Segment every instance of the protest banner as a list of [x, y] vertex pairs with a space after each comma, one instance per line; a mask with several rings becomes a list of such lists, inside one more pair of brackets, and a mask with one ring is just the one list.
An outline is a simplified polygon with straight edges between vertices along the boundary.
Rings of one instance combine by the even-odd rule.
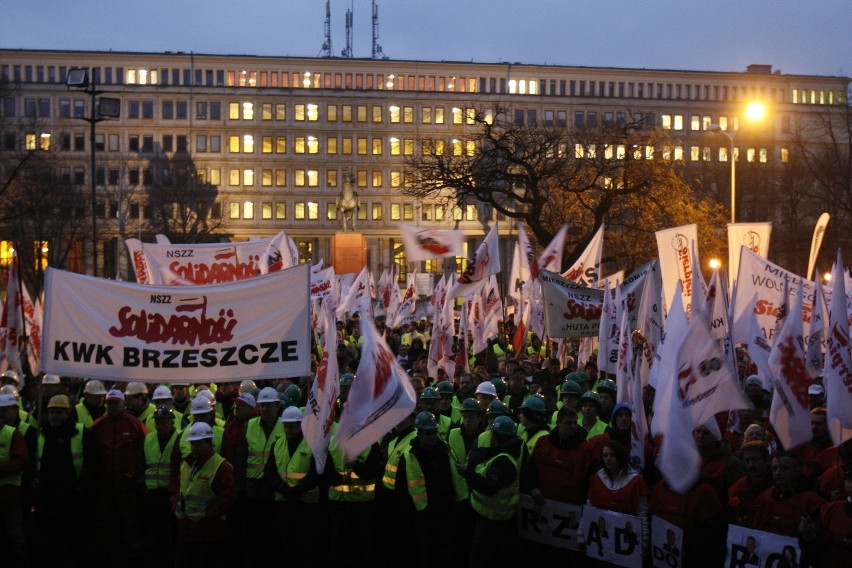
[[774, 568], [782, 566], [800, 566], [801, 552], [796, 538], [774, 534], [736, 525], [729, 525], [728, 530], [725, 568]]
[[560, 548], [572, 550], [579, 550], [579, 545], [576, 538], [580, 519], [582, 515], [583, 506], [545, 499], [539, 507], [530, 496], [522, 494], [519, 497], [519, 505], [517, 518], [518, 524], [518, 534], [520, 538]]
[[644, 538], [641, 518], [598, 508], [587, 506], [583, 510], [579, 532], [585, 543], [587, 557], [627, 568], [641, 568], [643, 564], [642, 543]]
[[545, 308], [545, 318], [548, 338], [562, 338], [597, 337], [599, 330], [604, 291], [590, 288], [574, 283], [550, 271], [542, 270], [539, 276], [541, 283]]
[[683, 532], [681, 528], [667, 521], [656, 516], [651, 516], [651, 559], [653, 568], [678, 568], [685, 566], [683, 555]]
[[309, 264], [261, 277], [229, 283], [187, 287], [153, 286], [107, 280], [48, 268], [45, 275], [45, 295], [42, 369], [47, 373], [123, 381], [204, 383], [252, 378], [298, 377], [310, 374], [310, 324], [308, 292]]

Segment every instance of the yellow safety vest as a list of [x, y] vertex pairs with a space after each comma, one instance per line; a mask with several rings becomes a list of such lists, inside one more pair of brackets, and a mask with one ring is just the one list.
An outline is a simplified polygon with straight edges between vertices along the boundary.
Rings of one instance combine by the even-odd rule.
[[[279, 477], [290, 487], [295, 487], [307, 474], [310, 468], [311, 450], [306, 441], [304, 436], [291, 457], [287, 439], [285, 435], [277, 440], [273, 449], [276, 464]], [[309, 491], [302, 494], [301, 501], [307, 503], [317, 503], [319, 494], [318, 487], [315, 487]], [[275, 492], [275, 501], [284, 501], [282, 494]]]
[[217, 454], [213, 454], [202, 467], [193, 474], [191, 466], [185, 461], [181, 464], [180, 485], [180, 498], [174, 514], [179, 519], [187, 518], [192, 521], [199, 521], [205, 517], [207, 509], [217, 499], [212, 487], [212, 482], [219, 468], [226, 460]]
[[247, 422], [246, 434], [246, 438], [248, 449], [246, 477], [252, 479], [263, 479], [265, 465], [269, 455], [278, 439], [284, 436], [284, 432], [282, 423], [276, 420], [275, 425], [268, 439], [260, 422], [260, 417], [254, 417]]
[[[410, 448], [405, 452], [406, 475], [409, 493], [413, 501], [417, 511], [422, 511], [428, 506], [428, 498], [425, 477], [421, 467], [415, 455], [411, 453]], [[455, 465], [451, 463], [450, 466], [453, 482], [456, 502], [464, 500], [468, 495], [468, 491], [466, 483], [456, 470]]]
[[[82, 471], [84, 454], [83, 447], [83, 436], [84, 426], [79, 423], [75, 424], [77, 432], [70, 440], [71, 452], [72, 461], [76, 472], [76, 476], [79, 480]], [[37, 471], [40, 471], [44, 445], [45, 441], [44, 435], [40, 433], [37, 440], [37, 462], [36, 460]]]
[[171, 460], [171, 456], [174, 444], [179, 432], [175, 430], [161, 452], [157, 432], [153, 431], [146, 436], [143, 446], [145, 458], [145, 471], [144, 478], [147, 489], [159, 489], [168, 487], [170, 475]]
[[508, 486], [501, 488], [493, 495], [487, 496], [475, 490], [471, 491], [471, 505], [477, 513], [490, 520], [509, 520], [515, 514], [519, 499], [519, 471], [517, 459], [505, 452], [497, 455], [477, 466], [475, 472], [480, 475], [485, 476], [492, 462], [500, 456], [505, 456], [510, 459], [516, 470], [513, 482]]
[[[333, 439], [328, 447], [336, 470], [343, 476], [343, 482], [339, 485], [329, 487], [329, 500], [341, 502], [367, 502], [375, 499], [376, 479], [362, 479], [353, 471], [345, 468], [345, 456], [343, 451]], [[359, 454], [358, 460], [366, 460], [373, 446], [367, 448]]]
[[91, 428], [94, 420], [85, 404], [81, 400], [75, 407], [77, 415], [77, 422], [81, 424], [86, 428]]
[[393, 490], [396, 486], [396, 479], [399, 461], [403, 454], [410, 446], [411, 441], [416, 435], [416, 431], [412, 431], [401, 439], [394, 439], [389, 446], [388, 458], [385, 466], [383, 478], [383, 483], [386, 488]]
[[[177, 431], [181, 431], [183, 428], [183, 423], [184, 415], [175, 409], [173, 412], [174, 422], [174, 426]], [[156, 432], [156, 421], [152, 413], [145, 421], [146, 428], [148, 433]]]
[[[0, 430], [0, 463], [11, 461], [11, 447], [14, 434], [17, 430], [13, 427], [9, 425], [4, 425]], [[9, 485], [20, 487], [22, 482], [23, 472], [16, 473], [0, 477], [0, 486]]]

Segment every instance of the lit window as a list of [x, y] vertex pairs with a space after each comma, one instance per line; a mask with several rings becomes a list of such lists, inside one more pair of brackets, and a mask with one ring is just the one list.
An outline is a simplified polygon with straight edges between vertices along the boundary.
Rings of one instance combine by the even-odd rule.
[[390, 175], [390, 183], [391, 187], [398, 188], [396, 187], [401, 187], [402, 172], [398, 170], [391, 170]]
[[241, 207], [239, 202], [230, 202], [229, 205], [229, 219], [239, 219], [241, 215]]
[[271, 220], [273, 217], [273, 202], [262, 202], [261, 207], [261, 219], [266, 220]]
[[462, 154], [462, 142], [457, 139], [453, 139], [451, 143], [452, 143], [452, 155], [455, 156], [461, 156]]
[[372, 155], [382, 155], [382, 138], [372, 138]]
[[242, 120], [253, 120], [254, 114], [253, 107], [253, 103], [249, 102], [243, 102], [242, 105]]
[[254, 138], [252, 134], [247, 134], [243, 136], [243, 153], [253, 153], [254, 149]]
[[294, 140], [294, 154], [304, 154], [306, 145], [305, 144], [305, 137], [296, 137]]
[[392, 203], [390, 207], [391, 207], [391, 212], [390, 214], [391, 220], [401, 220], [401, 207], [399, 203]]
[[243, 169], [243, 185], [248, 186], [252, 186], [254, 183], [254, 169]]
[[382, 183], [383, 179], [382, 178], [382, 170], [373, 170], [372, 173], [372, 187], [382, 187]]
[[367, 155], [367, 142], [368, 142], [367, 138], [357, 138], [357, 153], [360, 155]]
[[240, 184], [241, 171], [235, 168], [231, 168], [229, 171], [229, 186], [239, 186]]
[[314, 104], [307, 104], [307, 111], [306, 116], [308, 121], [318, 121], [318, 105]]
[[452, 118], [453, 124], [462, 124], [463, 120], [463, 114], [462, 109], [456, 107], [452, 108]]
[[475, 221], [477, 218], [477, 210], [475, 205], [470, 204], [465, 206], [465, 220], [470, 221]]
[[275, 218], [278, 220], [286, 219], [287, 208], [286, 203], [277, 202], [275, 205]]
[[229, 151], [232, 153], [240, 153], [240, 136], [229, 136]]
[[262, 153], [267, 154], [273, 152], [273, 138], [270, 136], [263, 136], [262, 139]]
[[675, 130], [680, 131], [684, 129], [684, 126], [683, 115], [674, 115], [673, 128]]
[[307, 149], [309, 154], [318, 154], [318, 139], [312, 135], [307, 138]]
[[326, 154], [337, 154], [338, 142], [337, 137], [328, 137], [326, 140]]
[[294, 121], [306, 121], [306, 106], [303, 104], [294, 104]]
[[393, 137], [389, 139], [390, 145], [390, 154], [394, 156], [400, 155], [400, 141], [397, 137]]
[[403, 153], [407, 156], [412, 156], [414, 153], [414, 145], [415, 147], [414, 139], [405, 139], [404, 142]]
[[373, 203], [371, 208], [372, 212], [372, 220], [381, 220], [383, 213], [383, 208], [381, 203]]
[[408, 221], [412, 221], [414, 218], [414, 209], [413, 204], [409, 203], [405, 203], [403, 206], [403, 220]]
[[282, 136], [278, 136], [280, 137], [276, 137], [276, 148], [275, 150], [276, 154], [285, 154], [287, 146], [286, 141], [286, 137]]
[[661, 116], [661, 128], [664, 130], [671, 130], [672, 128], [672, 119], [671, 115], [668, 115], [664, 114], [662, 115]]
[[698, 161], [700, 158], [700, 147], [696, 146], [691, 146], [690, 149], [690, 160], [693, 161]]
[[273, 169], [262, 169], [262, 186], [267, 187], [271, 187], [273, 184]]
[[780, 151], [780, 157], [781, 163], [789, 163], [790, 159], [790, 152], [789, 148], [781, 148]]
[[700, 118], [698, 115], [691, 115], [690, 128], [693, 132], [699, 130], [701, 125]]
[[394, 105], [389, 107], [389, 119], [391, 123], [399, 123], [401, 120], [401, 116], [400, 107]]

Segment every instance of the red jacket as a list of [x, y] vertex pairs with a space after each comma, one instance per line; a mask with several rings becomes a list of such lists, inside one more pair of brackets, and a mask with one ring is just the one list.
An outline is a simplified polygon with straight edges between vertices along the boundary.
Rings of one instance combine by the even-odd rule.
[[749, 475], [745, 475], [738, 480], [728, 489], [727, 514], [729, 523], [747, 527], [750, 526], [753, 521], [757, 506], [758, 495], [772, 485], [771, 478], [767, 477], [761, 485], [756, 485]]
[[[218, 469], [211, 482], [211, 487], [216, 496], [215, 501], [207, 508], [205, 517], [198, 521], [193, 521], [186, 518], [178, 520], [179, 537], [189, 542], [197, 542], [204, 543], [221, 542], [225, 537], [225, 522], [224, 515], [230, 509], [237, 497], [237, 487], [231, 464], [225, 460]], [[178, 482], [178, 487], [170, 487], [170, 500], [173, 511], [175, 508], [179, 498], [180, 487]], [[192, 467], [195, 461], [194, 455], [190, 454], [186, 459], [187, 464]], [[212, 453], [197, 466], [201, 468], [213, 454]]]
[[558, 437], [558, 431], [549, 435], [540, 438], [537, 443], [532, 457], [538, 476], [538, 485], [545, 498], [563, 502], [581, 505], [585, 502], [587, 482], [591, 465], [593, 461], [591, 447], [587, 441], [573, 448], [560, 448], [554, 442], [554, 436]]
[[608, 474], [601, 470], [591, 476], [588, 494], [588, 501], [591, 506], [630, 515], [643, 515], [647, 510], [647, 501], [649, 489], [643, 478], [634, 472], [629, 473], [624, 481], [617, 482], [614, 487], [608, 487], [603, 478]]
[[97, 459], [95, 467], [95, 477], [98, 489], [106, 491], [129, 491], [135, 489], [144, 471], [144, 466], [141, 461], [143, 443], [147, 432], [143, 423], [125, 411], [114, 418], [106, 414], [93, 423], [91, 430], [97, 451]]
[[822, 532], [822, 566], [829, 568], [849, 566], [849, 560], [852, 549], [852, 506], [846, 500], [827, 503], [821, 506], [819, 515]]
[[798, 528], [802, 516], [816, 517], [820, 507], [826, 502], [813, 491], [803, 491], [779, 500], [774, 492], [776, 487], [771, 487], [759, 494], [753, 527], [756, 529], [781, 535], [795, 537], [799, 536]]
[[724, 561], [725, 553], [724, 524], [721, 504], [713, 487], [707, 483], [701, 482], [682, 495], [674, 491], [662, 480], [653, 487], [649, 501], [650, 513], [683, 529], [683, 566], [700, 567], [712, 567], [721, 566]]

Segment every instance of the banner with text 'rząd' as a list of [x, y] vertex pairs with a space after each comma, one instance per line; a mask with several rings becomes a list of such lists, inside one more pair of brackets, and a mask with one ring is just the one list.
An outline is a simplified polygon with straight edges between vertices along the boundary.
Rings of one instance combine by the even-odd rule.
[[223, 284], [191, 286], [154, 286], [112, 281], [48, 268], [45, 275], [44, 336], [42, 358], [44, 372], [70, 376], [152, 382], [192, 382], [235, 381], [247, 378], [274, 378], [304, 376], [310, 373], [309, 265], [302, 265], [260, 277]]

